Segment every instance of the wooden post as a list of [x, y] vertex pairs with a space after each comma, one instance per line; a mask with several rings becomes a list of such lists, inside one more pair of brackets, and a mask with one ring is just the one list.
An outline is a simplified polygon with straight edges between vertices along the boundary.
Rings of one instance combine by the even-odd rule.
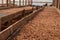
[[24, 5], [24, 0], [23, 1], [23, 7]]
[[15, 5], [15, 0], [13, 0], [13, 8]]
[[29, 0], [28, 1], [28, 6], [29, 4]]
[[32, 4], [32, 0], [31, 1], [31, 6]]
[[28, 5], [30, 5], [30, 0], [28, 0]]
[[58, 10], [59, 8], [59, 0], [58, 1]]
[[55, 6], [55, 0], [53, 0], [53, 6]]
[[9, 0], [9, 4], [11, 4], [11, 0]]
[[1, 30], [1, 18], [0, 20], [0, 32]]
[[2, 7], [3, 5], [3, 0], [2, 1]]
[[54, 0], [54, 5], [56, 8], [56, 0]]
[[27, 6], [28, 4], [28, 0], [27, 1]]
[[26, 4], [27, 6], [28, 0], [25, 0], [27, 1]]
[[21, 0], [19, 0], [19, 6], [21, 6]]
[[28, 0], [27, 1], [27, 6], [28, 4]]
[[25, 7], [27, 4], [27, 0], [25, 0]]
[[56, 0], [56, 8], [58, 8], [58, 0]]
[[7, 8], [8, 6], [8, 0], [6, 0]]
[[58, 7], [60, 10], [60, 0], [58, 0]]

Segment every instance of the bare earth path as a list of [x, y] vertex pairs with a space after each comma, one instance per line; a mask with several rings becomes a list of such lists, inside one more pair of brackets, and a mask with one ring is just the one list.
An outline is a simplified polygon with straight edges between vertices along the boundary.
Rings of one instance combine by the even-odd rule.
[[37, 16], [31, 21], [22, 28], [22, 29], [15, 38], [12, 39], [19, 40], [60, 40], [60, 14], [56, 11], [57, 10], [52, 7], [47, 7], [41, 12], [39, 12]]

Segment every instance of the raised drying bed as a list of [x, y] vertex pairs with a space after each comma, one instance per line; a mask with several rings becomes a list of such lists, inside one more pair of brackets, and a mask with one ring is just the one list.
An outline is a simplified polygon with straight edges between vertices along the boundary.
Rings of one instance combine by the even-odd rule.
[[[16, 8], [4, 10], [0, 10], [0, 31], [4, 30], [5, 29], [9, 26], [11, 25], [20, 19], [28, 13], [32, 12], [31, 9], [32, 11], [32, 7], [25, 7], [23, 8]], [[24, 10], [26, 11], [23, 11]], [[27, 13], [26, 14], [26, 12], [27, 12]]]
[[4, 30], [0, 32], [0, 40], [5, 40], [10, 39], [11, 36], [14, 35], [14, 34], [18, 29], [22, 27], [22, 25], [26, 24], [26, 23], [34, 17], [35, 17], [35, 16], [37, 13], [38, 12], [43, 9], [41, 8], [39, 9], [34, 11], [30, 14], [24, 17], [18, 21], [11, 25], [7, 28]]

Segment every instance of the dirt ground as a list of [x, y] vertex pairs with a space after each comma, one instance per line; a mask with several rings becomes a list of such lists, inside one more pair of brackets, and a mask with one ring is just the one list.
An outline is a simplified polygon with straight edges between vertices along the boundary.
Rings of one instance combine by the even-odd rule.
[[24, 26], [21, 30], [17, 35], [18, 36], [16, 36], [11, 40], [60, 40], [60, 15], [56, 10], [55, 8], [51, 7], [46, 7], [43, 11], [38, 13], [38, 14], [34, 19]]

